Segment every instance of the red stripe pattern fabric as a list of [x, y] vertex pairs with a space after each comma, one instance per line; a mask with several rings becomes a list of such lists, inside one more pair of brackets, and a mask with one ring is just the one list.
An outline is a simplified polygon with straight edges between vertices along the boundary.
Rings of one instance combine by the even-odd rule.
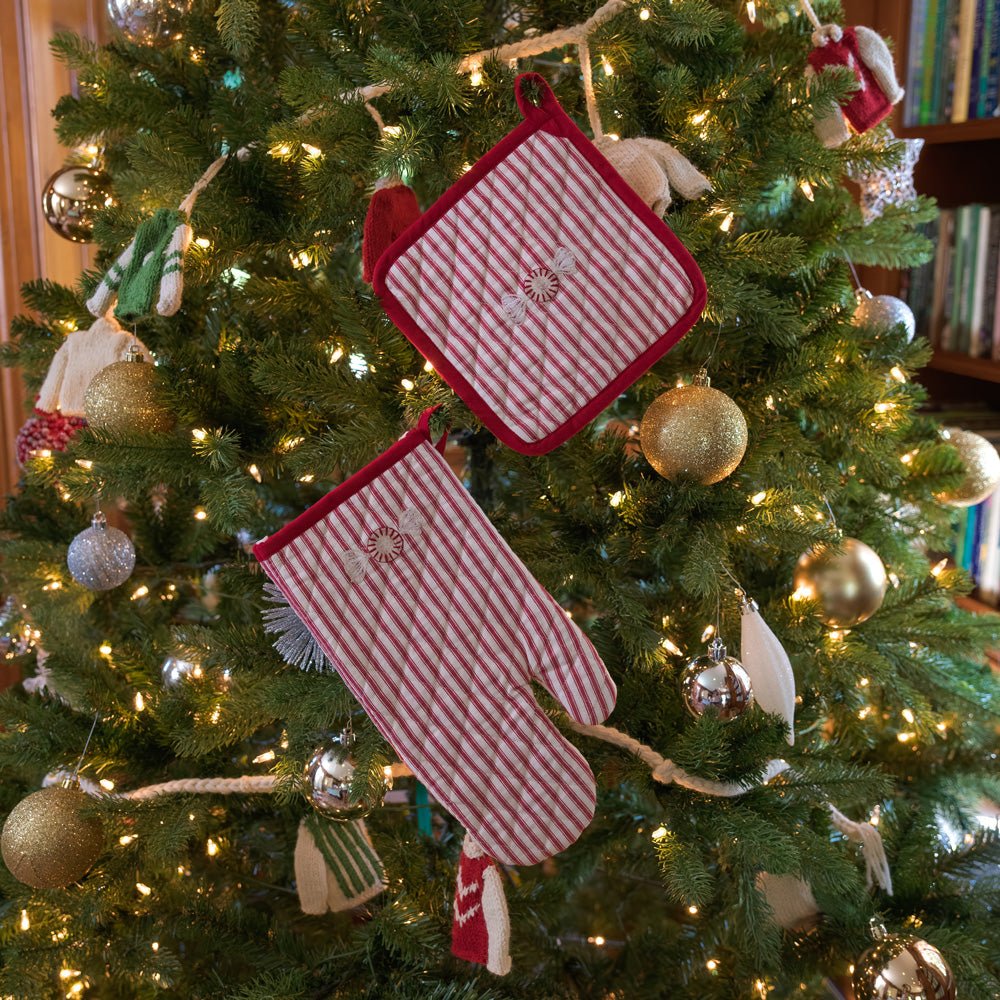
[[615, 705], [616, 687], [588, 639], [529, 573], [428, 441], [421, 441], [315, 523], [311, 523], [262, 561], [267, 573], [291, 604], [378, 728], [437, 799], [457, 817], [489, 855], [507, 864], [534, 864], [571, 845], [592, 818], [595, 800], [594, 778], [584, 758], [558, 731], [532, 697], [531, 680], [539, 681], [579, 722], [600, 723]]
[[[695, 295], [691, 280], [666, 248], [568, 140], [539, 130], [524, 141], [397, 258], [386, 275], [386, 286], [495, 414], [526, 441], [538, 441], [559, 428], [674, 326], [691, 305]], [[569, 253], [573, 270], [560, 274], [552, 263]], [[511, 306], [521, 290], [521, 308]], [[556, 276], [545, 284], [538, 275]]]

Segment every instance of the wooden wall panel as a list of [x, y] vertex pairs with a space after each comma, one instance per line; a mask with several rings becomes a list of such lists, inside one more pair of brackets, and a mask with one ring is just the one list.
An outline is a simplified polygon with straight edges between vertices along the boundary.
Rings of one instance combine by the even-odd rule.
[[[50, 55], [49, 40], [59, 31], [72, 30], [92, 38], [101, 37], [104, 27], [102, 0], [5, 0], [0, 26], [0, 76], [2, 111], [0, 118], [0, 340], [8, 339], [10, 319], [23, 309], [19, 288], [23, 282], [38, 276], [73, 284], [90, 259], [90, 249], [68, 242], [49, 229], [40, 215], [40, 194], [45, 181], [64, 162], [65, 152], [54, 136], [51, 109], [61, 95], [74, 89], [72, 75]], [[13, 440], [25, 416], [24, 397], [18, 372], [0, 368], [0, 498], [12, 490], [18, 475], [13, 453]]]

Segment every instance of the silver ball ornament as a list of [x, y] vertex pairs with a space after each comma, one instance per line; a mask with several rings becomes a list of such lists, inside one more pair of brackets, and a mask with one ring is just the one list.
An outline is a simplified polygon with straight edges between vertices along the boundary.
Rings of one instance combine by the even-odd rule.
[[164, 660], [161, 669], [161, 674], [164, 687], [168, 689], [175, 689], [187, 679], [201, 677], [203, 672], [201, 667], [196, 663], [171, 655]]
[[857, 304], [852, 319], [853, 326], [867, 325], [879, 327], [894, 327], [902, 324], [906, 333], [907, 342], [912, 341], [916, 331], [916, 323], [914, 315], [907, 303], [897, 297], [888, 295], [875, 295], [863, 289], [857, 293]]
[[69, 166], [61, 169], [50, 177], [43, 188], [42, 199], [42, 209], [45, 220], [54, 231], [64, 238], [73, 242], [88, 243], [92, 241], [95, 215], [113, 203], [108, 178], [97, 169], [85, 166]]
[[912, 935], [887, 933], [884, 927], [874, 922], [872, 928], [876, 941], [855, 963], [852, 985], [857, 1000], [957, 1000], [957, 986], [953, 973], [939, 950], [928, 942]]
[[717, 638], [711, 643], [708, 653], [694, 658], [687, 665], [681, 676], [681, 689], [684, 702], [689, 712], [696, 717], [707, 715], [725, 721], [739, 717], [753, 704], [754, 698], [749, 675], [741, 663], [733, 657], [727, 655], [726, 646]]
[[[332, 744], [318, 748], [306, 764], [304, 775], [307, 788], [307, 796], [316, 810], [331, 819], [345, 821], [358, 819], [368, 814], [378, 804], [364, 797], [356, 798], [351, 795], [351, 787], [356, 768], [349, 751], [355, 737], [346, 732], [334, 738]], [[385, 790], [391, 789], [391, 778], [385, 778]]]
[[183, 38], [184, 19], [192, 10], [194, 0], [107, 0], [107, 10], [110, 21], [130, 42], [138, 45], [165, 46]]
[[104, 514], [99, 511], [93, 517], [91, 526], [78, 534], [70, 544], [67, 554], [67, 565], [74, 580], [91, 590], [102, 591], [113, 589], [126, 581], [134, 569], [136, 554], [132, 541], [125, 533], [108, 525]]

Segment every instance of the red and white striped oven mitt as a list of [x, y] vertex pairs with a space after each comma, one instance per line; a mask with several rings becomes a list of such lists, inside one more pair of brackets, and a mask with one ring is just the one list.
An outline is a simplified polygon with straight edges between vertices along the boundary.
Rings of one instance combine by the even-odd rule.
[[532, 697], [531, 681], [539, 681], [579, 722], [601, 723], [615, 707], [616, 687], [588, 639], [530, 574], [475, 503], [429, 439], [429, 410], [414, 430], [284, 528], [255, 546], [255, 555], [398, 755], [491, 857], [508, 864], [535, 864], [572, 844], [593, 817], [595, 780], [584, 758], [559, 732]]
[[[541, 454], [563, 443], [595, 417], [661, 358], [697, 320], [706, 302], [705, 280], [686, 248], [564, 112], [546, 81], [536, 73], [519, 75], [514, 88], [524, 120], [464, 174], [380, 256], [372, 285], [391, 319], [500, 442], [526, 454]], [[525, 88], [534, 84], [540, 103], [532, 103]]]

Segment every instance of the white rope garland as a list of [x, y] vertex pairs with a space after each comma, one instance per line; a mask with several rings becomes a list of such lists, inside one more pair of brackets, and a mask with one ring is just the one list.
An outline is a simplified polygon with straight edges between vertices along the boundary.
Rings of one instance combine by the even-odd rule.
[[[654, 780], [662, 784], [675, 784], [700, 793], [720, 797], [737, 797], [760, 786], [751, 784], [718, 782], [692, 775], [670, 760], [663, 757], [653, 749], [612, 727], [582, 724], [567, 719], [569, 727], [582, 734], [610, 743], [628, 751], [649, 765]], [[780, 759], [774, 759], [768, 762], [762, 783], [766, 784], [789, 768], [790, 764]]]

